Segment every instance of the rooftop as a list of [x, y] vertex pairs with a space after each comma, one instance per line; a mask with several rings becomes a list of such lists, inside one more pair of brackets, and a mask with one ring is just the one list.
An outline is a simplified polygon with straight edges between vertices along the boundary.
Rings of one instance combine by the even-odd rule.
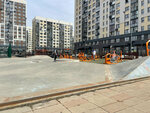
[[42, 20], [51, 22], [60, 23], [68, 25], [72, 25], [74, 24], [62, 21], [52, 19], [48, 18], [46, 18], [37, 16], [33, 19], [40, 20]]
[[21, 3], [26, 4], [26, 0], [9, 0], [12, 1]]

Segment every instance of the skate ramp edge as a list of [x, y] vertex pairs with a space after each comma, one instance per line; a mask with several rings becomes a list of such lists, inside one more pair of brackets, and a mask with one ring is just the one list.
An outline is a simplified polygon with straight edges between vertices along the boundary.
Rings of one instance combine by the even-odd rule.
[[140, 65], [126, 76], [122, 79], [125, 80], [127, 80], [139, 78], [144, 77], [146, 77], [150, 76], [150, 57], [146, 57], [148, 58]]
[[143, 61], [144, 62], [150, 57], [143, 57], [138, 59], [126, 61], [118, 64], [112, 65], [110, 66], [110, 70], [112, 75], [113, 81], [117, 81], [122, 80], [126, 77], [128, 76], [126, 75], [128, 75], [132, 72], [138, 68], [136, 67], [139, 67], [142, 63], [143, 65]]

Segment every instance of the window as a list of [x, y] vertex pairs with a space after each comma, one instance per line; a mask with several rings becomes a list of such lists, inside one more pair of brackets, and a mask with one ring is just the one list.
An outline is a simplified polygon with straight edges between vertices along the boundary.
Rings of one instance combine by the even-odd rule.
[[125, 42], [128, 42], [129, 41], [129, 37], [125, 37]]
[[142, 24], [144, 21], [144, 17], [142, 17], [141, 20]]
[[116, 3], [116, 8], [119, 8], [120, 7], [120, 3], [118, 3], [117, 5]]
[[129, 29], [126, 29], [125, 32], [125, 34], [128, 34], [129, 33]]
[[150, 30], [150, 25], [148, 25], [148, 30]]
[[128, 11], [129, 10], [129, 6], [127, 7], [125, 7], [125, 11]]
[[105, 30], [105, 28], [103, 28], [103, 33]]
[[105, 10], [103, 10], [103, 13], [105, 13]]
[[144, 0], [141, 1], [141, 6], [144, 6]]
[[125, 22], [125, 26], [129, 26], [129, 22]]
[[120, 24], [117, 24], [116, 27], [117, 29], [120, 28]]
[[148, 16], [148, 21], [150, 21], [150, 16]]
[[141, 40], [144, 40], [144, 35], [141, 35]]
[[120, 39], [116, 39], [116, 42], [119, 43], [120, 41]]
[[115, 40], [113, 39], [112, 38], [111, 43], [115, 43]]
[[120, 14], [120, 10], [118, 10], [117, 9], [116, 14]]
[[148, 12], [150, 12], [150, 7], [148, 7]]
[[128, 19], [129, 18], [129, 14], [126, 14], [125, 17], [125, 19]]
[[144, 14], [144, 9], [142, 9], [141, 12], [141, 14]]
[[129, 4], [129, 0], [125, 0], [126, 5], [128, 2]]
[[103, 7], [105, 7], [105, 3], [103, 3]]
[[132, 41], [136, 41], [137, 40], [137, 36], [133, 36], [132, 39]]
[[141, 26], [141, 31], [144, 31], [144, 26]]
[[118, 18], [120, 17], [116, 18], [116, 21], [119, 23], [120, 22], [120, 18]]

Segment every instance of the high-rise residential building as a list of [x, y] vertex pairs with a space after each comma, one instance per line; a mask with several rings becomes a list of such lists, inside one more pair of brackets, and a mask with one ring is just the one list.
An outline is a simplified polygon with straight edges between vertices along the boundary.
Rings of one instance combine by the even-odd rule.
[[34, 50], [37, 49], [42, 49], [47, 48], [45, 49], [50, 49], [50, 50], [54, 48], [61, 49], [66, 49], [71, 47], [71, 45], [70, 44], [73, 33], [73, 25], [69, 23], [55, 20], [50, 19], [41, 17], [35, 17], [33, 20], [32, 24], [33, 28], [33, 39], [34, 43], [33, 41]]
[[32, 53], [33, 51], [33, 46], [32, 42], [33, 44], [32, 37], [32, 27], [27, 27], [26, 30], [27, 32], [26, 33], [27, 37], [26, 42], [27, 46], [26, 44], [27, 48], [28, 49], [26, 49], [28, 53]]
[[[150, 36], [150, 0], [75, 0], [75, 35], [76, 49], [81, 50], [90, 47], [94, 49], [95, 48], [99, 49], [100, 47], [104, 50], [108, 49], [108, 48], [112, 47], [116, 49], [126, 49], [126, 51], [131, 51], [133, 50], [134, 52], [145, 51], [144, 47], [146, 42]], [[122, 43], [122, 45], [120, 44], [118, 43]], [[87, 46], [89, 47], [84, 47]]]
[[24, 0], [0, 0], [0, 47], [6, 49], [7, 49], [8, 45], [11, 44], [13, 51], [13, 52], [18, 51], [25, 51], [26, 35], [26, 1]]

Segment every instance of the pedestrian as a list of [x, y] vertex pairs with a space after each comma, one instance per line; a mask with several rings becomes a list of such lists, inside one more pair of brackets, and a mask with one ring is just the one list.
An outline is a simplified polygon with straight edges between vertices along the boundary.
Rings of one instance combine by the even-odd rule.
[[56, 62], [57, 56], [57, 50], [55, 50], [54, 53], [54, 62]]
[[95, 62], [96, 51], [94, 49], [93, 53], [93, 57]]
[[117, 58], [116, 51], [113, 51], [112, 58], [111, 57], [111, 62], [116, 62]]

